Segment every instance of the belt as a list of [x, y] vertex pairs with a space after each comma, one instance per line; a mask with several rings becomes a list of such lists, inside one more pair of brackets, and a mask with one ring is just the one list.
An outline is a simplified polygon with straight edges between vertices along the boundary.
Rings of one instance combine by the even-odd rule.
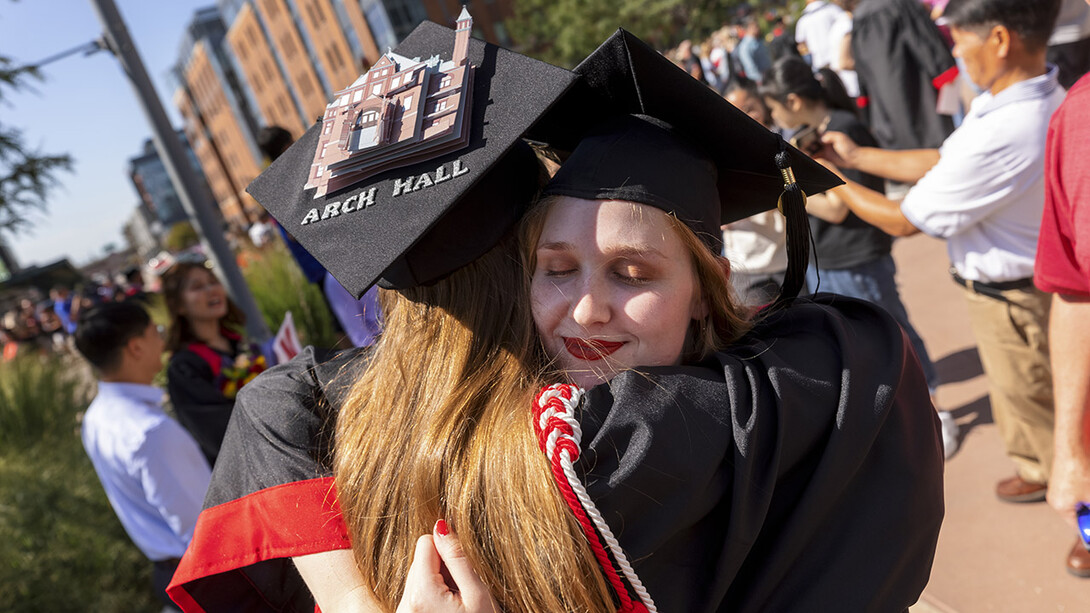
[[975, 293], [987, 296], [1001, 300], [1006, 300], [1002, 293], [1006, 291], [1032, 289], [1034, 285], [1032, 277], [1010, 281], [998, 282], [985, 282], [969, 280], [963, 278], [952, 267], [950, 271], [952, 277], [955, 282]]

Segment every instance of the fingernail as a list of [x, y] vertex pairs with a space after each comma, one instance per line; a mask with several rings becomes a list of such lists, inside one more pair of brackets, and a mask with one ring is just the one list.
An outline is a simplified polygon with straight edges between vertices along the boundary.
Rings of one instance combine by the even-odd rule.
[[445, 520], [439, 519], [436, 523], [435, 528], [436, 532], [441, 536], [449, 536], [449, 529]]

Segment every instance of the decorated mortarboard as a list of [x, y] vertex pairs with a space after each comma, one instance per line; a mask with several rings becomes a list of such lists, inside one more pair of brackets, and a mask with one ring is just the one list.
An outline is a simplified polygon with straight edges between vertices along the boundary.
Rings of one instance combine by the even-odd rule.
[[620, 29], [574, 70], [582, 80], [530, 133], [552, 134], [552, 145], [574, 150], [544, 192], [590, 199], [621, 199], [655, 206], [674, 214], [690, 226], [714, 252], [721, 248], [720, 226], [779, 206], [787, 219], [789, 264], [782, 297], [791, 298], [800, 290], [808, 256], [809, 242], [804, 193], [819, 193], [842, 183], [838, 177], [758, 123], [629, 32]]
[[464, 8], [454, 31], [426, 21], [349, 86], [337, 93], [320, 120], [246, 189], [352, 294], [359, 296], [377, 281], [386, 288], [405, 288], [432, 283], [482, 255], [496, 243], [520, 217], [540, 186], [540, 164], [520, 136], [567, 91], [577, 77], [571, 72], [471, 38], [472, 19]]

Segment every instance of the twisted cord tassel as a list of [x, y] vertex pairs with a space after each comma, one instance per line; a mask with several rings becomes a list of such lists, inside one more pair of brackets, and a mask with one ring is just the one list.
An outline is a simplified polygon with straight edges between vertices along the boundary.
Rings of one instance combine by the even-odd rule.
[[595, 555], [621, 600], [620, 613], [637, 611], [598, 538], [600, 533], [618, 565], [648, 613], [658, 613], [653, 600], [629, 562], [619, 543], [574, 470], [574, 463], [579, 457], [582, 432], [574, 413], [584, 392], [579, 387], [557, 384], [543, 389], [535, 399], [534, 423], [540, 446], [550, 461], [555, 478], [567, 502], [579, 521]]
[[780, 138], [780, 150], [775, 156], [774, 160], [784, 179], [784, 187], [779, 204], [780, 212], [785, 216], [786, 226], [788, 265], [777, 305], [789, 304], [799, 293], [804, 285], [810, 247], [809, 225], [806, 210], [806, 195], [796, 181], [791, 165], [791, 159], [785, 142]]

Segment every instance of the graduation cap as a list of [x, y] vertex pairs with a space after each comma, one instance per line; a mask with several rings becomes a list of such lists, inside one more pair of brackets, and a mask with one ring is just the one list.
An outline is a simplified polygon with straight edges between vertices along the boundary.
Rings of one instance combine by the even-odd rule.
[[385, 288], [405, 288], [432, 283], [477, 258], [493, 247], [520, 217], [540, 187], [541, 168], [530, 148], [519, 137], [568, 90], [578, 77], [568, 71], [469, 37], [468, 13], [463, 12], [456, 31], [428, 22], [421, 23], [395, 50], [387, 54], [332, 102], [321, 119], [246, 188], [349, 292], [359, 297], [376, 281]]
[[809, 236], [804, 193], [819, 193], [842, 183], [839, 178], [738, 109], [630, 33], [621, 28], [574, 70], [582, 79], [533, 130], [552, 137], [553, 144], [575, 148], [544, 192], [588, 199], [618, 199], [648, 204], [674, 214], [696, 232], [715, 253], [722, 249], [720, 226], [778, 206], [787, 219], [789, 265], [780, 298], [792, 299], [802, 286], [809, 253]]

